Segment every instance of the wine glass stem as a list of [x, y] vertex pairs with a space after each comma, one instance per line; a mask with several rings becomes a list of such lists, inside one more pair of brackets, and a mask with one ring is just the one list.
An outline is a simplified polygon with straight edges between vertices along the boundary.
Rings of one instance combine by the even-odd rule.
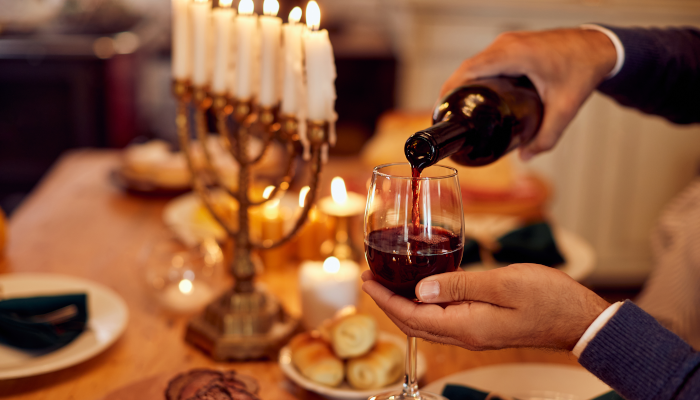
[[402, 396], [404, 398], [409, 398], [420, 399], [420, 395], [417, 382], [417, 337], [407, 336], [407, 347], [405, 368], [406, 372]]

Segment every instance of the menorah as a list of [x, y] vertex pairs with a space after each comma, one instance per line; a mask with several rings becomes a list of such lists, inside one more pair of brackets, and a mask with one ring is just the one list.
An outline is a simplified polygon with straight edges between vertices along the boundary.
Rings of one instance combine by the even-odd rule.
[[[239, 360], [274, 356], [279, 347], [289, 339], [298, 326], [298, 320], [286, 313], [274, 296], [254, 284], [256, 270], [252, 251], [272, 249], [289, 241], [303, 225], [316, 198], [322, 163], [322, 147], [328, 143], [328, 123], [324, 121], [307, 121], [307, 136], [310, 147], [310, 187], [302, 210], [291, 230], [275, 242], [254, 242], [251, 237], [249, 223], [249, 212], [252, 207], [257, 207], [274, 198], [276, 193], [287, 189], [295, 176], [295, 160], [301, 151], [298, 120], [292, 115], [280, 115], [277, 107], [259, 107], [253, 100], [229, 98], [223, 95], [211, 95], [205, 87], [192, 86], [188, 81], [176, 80], [172, 87], [178, 103], [176, 121], [178, 135], [181, 147], [188, 161], [193, 187], [210, 213], [225, 230], [234, 243], [230, 269], [235, 281], [234, 286], [206, 307], [205, 312], [191, 320], [187, 328], [186, 340], [202, 348], [216, 360], [234, 359]], [[250, 198], [251, 168], [260, 161], [266, 150], [275, 139], [286, 147], [287, 160], [284, 173], [267, 199], [255, 200]], [[210, 107], [216, 116], [218, 134], [227, 150], [239, 164], [238, 187], [233, 189], [223, 183], [212, 163], [212, 158], [205, 144], [208, 136], [206, 113]], [[218, 213], [212, 199], [212, 190], [224, 190], [238, 202], [238, 228], [234, 227]], [[260, 154], [250, 157], [248, 147], [253, 127], [259, 127], [262, 132], [263, 149]], [[195, 167], [191, 143], [193, 131], [200, 143], [204, 154], [204, 167]]]

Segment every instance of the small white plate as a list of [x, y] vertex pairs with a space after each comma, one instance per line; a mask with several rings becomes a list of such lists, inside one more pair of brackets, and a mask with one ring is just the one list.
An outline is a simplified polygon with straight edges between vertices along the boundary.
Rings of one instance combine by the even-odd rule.
[[[319, 394], [329, 399], [348, 400], [364, 400], [373, 395], [393, 390], [400, 390], [403, 384], [403, 376], [394, 384], [379, 389], [361, 390], [353, 389], [345, 380], [339, 387], [332, 387], [326, 386], [313, 382], [302, 375], [291, 362], [291, 352], [290, 347], [286, 346], [281, 349], [279, 357], [279, 363], [281, 368], [285, 375], [297, 384], [305, 389]], [[405, 352], [406, 342], [406, 338], [384, 332], [379, 332], [379, 339], [393, 342], [400, 346]], [[425, 374], [427, 366], [423, 355], [419, 350], [417, 358], [417, 374], [419, 379]]]
[[128, 309], [122, 298], [112, 290], [100, 284], [79, 278], [65, 275], [34, 273], [12, 273], [0, 275], [0, 290], [3, 298], [55, 295], [83, 292], [87, 293], [88, 309], [88, 321], [86, 330], [69, 344], [49, 353], [29, 352], [0, 344], [0, 379], [16, 378], [36, 375], [54, 371], [74, 365], [93, 357], [111, 345], [125, 330], [128, 318]]
[[587, 400], [608, 392], [611, 388], [585, 369], [580, 367], [565, 365], [537, 363], [516, 363], [512, 364], [503, 364], [462, 371], [431, 383], [421, 389], [440, 394], [448, 383], [462, 385], [486, 392], [494, 392], [523, 399]]
[[[573, 279], [580, 282], [591, 274], [594, 269], [596, 260], [595, 252], [591, 245], [584, 239], [575, 233], [558, 227], [552, 227], [557, 247], [561, 252], [565, 260], [564, 264], [556, 268], [567, 274]], [[487, 265], [480, 263], [472, 263], [462, 267], [468, 271], [483, 271], [498, 267], [505, 266], [506, 264]]]

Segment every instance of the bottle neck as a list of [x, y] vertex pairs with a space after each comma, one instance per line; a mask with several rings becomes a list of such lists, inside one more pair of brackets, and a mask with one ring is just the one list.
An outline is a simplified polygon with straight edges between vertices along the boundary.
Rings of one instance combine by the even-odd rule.
[[462, 123], [445, 120], [438, 123], [411, 136], [406, 143], [405, 148], [406, 157], [412, 165], [420, 170], [437, 163], [441, 160], [448, 157], [457, 152], [465, 149], [468, 144], [469, 135], [467, 135], [468, 128]]

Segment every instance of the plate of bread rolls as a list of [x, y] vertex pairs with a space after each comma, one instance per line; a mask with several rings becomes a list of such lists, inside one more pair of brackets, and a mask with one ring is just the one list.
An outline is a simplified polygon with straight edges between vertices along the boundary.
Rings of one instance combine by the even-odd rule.
[[[282, 370], [290, 379], [303, 388], [331, 399], [365, 399], [372, 395], [402, 387], [404, 374], [406, 338], [378, 331], [376, 321], [369, 315], [354, 313], [337, 317], [324, 323], [319, 330], [298, 334], [280, 352], [279, 363]], [[425, 372], [426, 364], [423, 355], [419, 353], [417, 371], [419, 380]]]

